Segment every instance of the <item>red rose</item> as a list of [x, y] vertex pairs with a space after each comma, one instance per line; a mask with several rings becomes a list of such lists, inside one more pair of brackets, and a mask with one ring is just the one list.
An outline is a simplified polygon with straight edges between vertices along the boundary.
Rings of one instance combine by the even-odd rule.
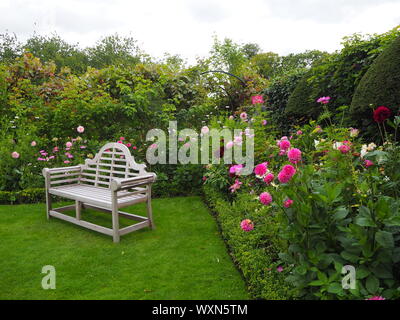
[[374, 121], [378, 123], [382, 123], [383, 122], [390, 117], [392, 113], [390, 109], [384, 106], [379, 106], [375, 111], [374, 109], [373, 117]]

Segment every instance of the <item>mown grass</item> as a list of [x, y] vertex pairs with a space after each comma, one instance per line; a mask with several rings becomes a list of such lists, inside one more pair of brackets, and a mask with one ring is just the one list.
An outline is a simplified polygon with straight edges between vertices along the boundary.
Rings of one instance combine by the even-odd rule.
[[[147, 228], [122, 236], [120, 244], [114, 244], [111, 237], [94, 232], [55, 218], [46, 221], [44, 204], [26, 205], [10, 205], [0, 206], [0, 299], [248, 299], [244, 281], [232, 262], [220, 237], [214, 220], [198, 197], [178, 197], [152, 200], [156, 227], [154, 231]], [[40, 284], [44, 275], [41, 271], [44, 265], [53, 265], [56, 269], [56, 290], [44, 290]], [[90, 210], [83, 210], [83, 219], [106, 226], [111, 227], [111, 215]], [[145, 215], [145, 206], [141, 204], [125, 209], [129, 212]], [[131, 220], [121, 219], [121, 226], [132, 224]]]

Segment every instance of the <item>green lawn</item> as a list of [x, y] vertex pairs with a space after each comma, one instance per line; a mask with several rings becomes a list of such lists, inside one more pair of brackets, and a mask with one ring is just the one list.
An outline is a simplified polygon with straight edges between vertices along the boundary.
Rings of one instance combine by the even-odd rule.
[[[215, 222], [200, 198], [196, 197], [153, 199], [153, 208], [156, 230], [144, 229], [122, 236], [120, 244], [114, 244], [111, 237], [97, 233], [55, 218], [46, 221], [44, 204], [30, 205], [13, 205], [0, 206], [0, 299], [249, 299], [244, 282], [232, 262], [221, 239]], [[41, 270], [44, 265], [53, 265], [56, 269], [56, 290], [44, 290], [41, 286], [42, 277]], [[111, 215], [84, 209], [82, 219], [111, 227]], [[126, 209], [126, 211], [145, 215], [145, 206], [141, 204]], [[132, 224], [131, 220], [121, 219], [121, 226]]]

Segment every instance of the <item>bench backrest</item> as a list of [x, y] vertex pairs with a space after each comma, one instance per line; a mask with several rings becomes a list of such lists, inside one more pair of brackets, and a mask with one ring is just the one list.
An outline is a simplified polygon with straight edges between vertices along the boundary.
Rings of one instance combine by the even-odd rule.
[[103, 146], [93, 159], [86, 159], [85, 163], [82, 168], [80, 183], [94, 185], [92, 186], [110, 188], [110, 184], [111, 178], [128, 178], [138, 176], [146, 173], [145, 169], [147, 165], [136, 163], [128, 148], [124, 144], [118, 143], [108, 143]]

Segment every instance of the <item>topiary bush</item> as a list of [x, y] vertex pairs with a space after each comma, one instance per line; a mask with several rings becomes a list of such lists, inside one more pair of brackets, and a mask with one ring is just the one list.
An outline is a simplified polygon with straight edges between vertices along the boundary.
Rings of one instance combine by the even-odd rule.
[[301, 117], [307, 116], [308, 117], [315, 115], [315, 111], [317, 104], [314, 100], [314, 103], [310, 98], [313, 89], [311, 85], [308, 80], [310, 75], [308, 74], [300, 80], [290, 96], [289, 97], [285, 112], [286, 115]]
[[[398, 37], [375, 61], [368, 71], [364, 76], [358, 86], [354, 94], [350, 110], [351, 116], [358, 125], [365, 127], [373, 122], [372, 115], [371, 105], [375, 107], [383, 105], [391, 109], [394, 113], [398, 112], [400, 105], [400, 37]], [[376, 131], [374, 125], [373, 129]]]

